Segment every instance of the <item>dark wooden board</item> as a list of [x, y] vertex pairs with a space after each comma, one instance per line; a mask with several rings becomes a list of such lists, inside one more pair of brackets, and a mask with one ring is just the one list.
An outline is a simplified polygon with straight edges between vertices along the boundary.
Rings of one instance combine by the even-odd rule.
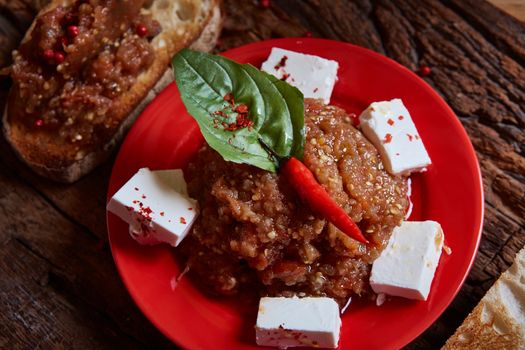
[[[446, 311], [430, 328], [406, 348], [411, 349], [438, 349], [454, 331], [503, 270], [510, 265], [515, 254], [525, 243], [525, 25], [481, 0], [403, 0], [309, 1], [275, 0], [265, 9], [256, 1], [227, 0], [224, 5], [227, 16], [218, 50], [223, 50], [249, 42], [274, 37], [301, 36], [310, 31], [315, 36], [351, 42], [384, 54], [415, 71], [421, 65], [431, 66], [432, 74], [425, 78], [446, 100], [454, 110], [470, 136], [479, 158], [483, 174], [486, 210], [483, 237], [474, 266], [458, 296]], [[5, 141], [0, 140], [0, 348], [14, 349], [55, 348], [145, 348], [166, 349], [175, 347], [144, 318], [129, 297], [119, 278], [108, 247], [105, 223], [105, 196], [112, 160], [73, 185], [60, 185], [36, 176], [17, 160]], [[32, 19], [45, 0], [0, 0], [0, 68], [9, 64], [11, 50], [15, 48]], [[0, 77], [0, 108], [4, 103], [9, 79]]]

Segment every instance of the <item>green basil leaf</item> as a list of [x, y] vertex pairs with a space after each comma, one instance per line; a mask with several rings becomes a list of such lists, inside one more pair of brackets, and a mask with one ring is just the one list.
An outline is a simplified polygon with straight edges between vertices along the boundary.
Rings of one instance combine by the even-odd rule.
[[[182, 100], [191, 116], [196, 120], [207, 143], [228, 161], [250, 164], [266, 170], [275, 172], [279, 164], [279, 159], [292, 156], [301, 159], [304, 147], [304, 99], [302, 93], [297, 89], [271, 75], [263, 72], [248, 64], [240, 64], [220, 56], [183, 49], [173, 59], [172, 65], [175, 72], [175, 78]], [[229, 130], [219, 123], [214, 113], [227, 110], [229, 103], [224, 97], [231, 93], [237, 105], [242, 104], [247, 105], [249, 112], [248, 116], [254, 125], [233, 130]], [[230, 122], [235, 120], [235, 112], [227, 116]]]

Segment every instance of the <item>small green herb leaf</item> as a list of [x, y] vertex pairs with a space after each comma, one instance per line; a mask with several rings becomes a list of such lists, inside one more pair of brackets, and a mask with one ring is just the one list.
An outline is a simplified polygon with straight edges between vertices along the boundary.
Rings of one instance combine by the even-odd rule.
[[304, 101], [302, 93], [297, 89], [271, 75], [265, 73], [248, 64], [239, 64], [223, 57], [198, 52], [183, 48], [174, 58], [172, 63], [175, 73], [176, 82], [183, 102], [189, 113], [196, 120], [207, 143], [228, 161], [250, 164], [266, 170], [275, 172], [279, 164], [279, 159], [291, 157], [302, 158], [304, 143]]

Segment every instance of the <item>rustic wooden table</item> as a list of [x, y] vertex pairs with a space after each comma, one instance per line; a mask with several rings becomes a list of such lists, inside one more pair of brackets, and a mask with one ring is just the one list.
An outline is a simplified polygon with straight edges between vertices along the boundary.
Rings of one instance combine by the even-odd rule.
[[[227, 17], [218, 51], [253, 41], [273, 37], [301, 36], [308, 32], [315, 36], [351, 42], [384, 54], [415, 71], [421, 65], [429, 65], [433, 71], [426, 79], [449, 103], [466, 129], [476, 149], [482, 168], [486, 200], [485, 223], [479, 254], [464, 286], [452, 304], [430, 328], [406, 348], [411, 349], [439, 348], [454, 331], [502, 271], [509, 266], [515, 253], [525, 242], [525, 25], [481, 0], [405, 0], [307, 1], [273, 0], [269, 8], [264, 8], [255, 1], [227, 0], [225, 6]], [[105, 219], [105, 195], [112, 162], [106, 164], [75, 184], [67, 186], [54, 183], [35, 176], [20, 163], [2, 139], [0, 146], [0, 348], [19, 349], [49, 348], [114, 349], [154, 348], [161, 349], [176, 348], [144, 318], [130, 299], [117, 274], [107, 242]], [[9, 65], [10, 54], [44, 0], [0, 0], [0, 68]], [[10, 81], [1, 77], [0, 99], [2, 107]]]

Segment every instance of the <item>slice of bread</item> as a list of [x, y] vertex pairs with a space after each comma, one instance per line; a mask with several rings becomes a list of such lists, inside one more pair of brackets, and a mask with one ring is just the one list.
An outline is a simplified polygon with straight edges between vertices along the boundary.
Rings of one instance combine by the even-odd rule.
[[[42, 132], [10, 116], [8, 103], [3, 116], [3, 131], [6, 138], [22, 161], [39, 174], [57, 181], [69, 183], [74, 182], [107, 159], [122, 139], [125, 133], [148, 103], [173, 79], [170, 67], [171, 59], [178, 50], [190, 46], [200, 50], [209, 51], [214, 47], [220, 33], [222, 22], [220, 0], [151, 0], [148, 8], [142, 8], [143, 13], [150, 14], [162, 27], [162, 31], [150, 41], [156, 55], [153, 64], [145, 71], [139, 74], [131, 88], [114, 99], [110, 108], [104, 118], [108, 118], [110, 122], [109, 137], [99, 144], [83, 148], [64, 140], [50, 132]], [[59, 6], [67, 5], [72, 0], [54, 0], [39, 12], [39, 16]], [[23, 42], [30, 40], [36, 20], [24, 37]]]
[[448, 341], [442, 349], [488, 349], [492, 350], [507, 349], [525, 349], [525, 247], [516, 256], [514, 264], [505, 272], [499, 278]]

